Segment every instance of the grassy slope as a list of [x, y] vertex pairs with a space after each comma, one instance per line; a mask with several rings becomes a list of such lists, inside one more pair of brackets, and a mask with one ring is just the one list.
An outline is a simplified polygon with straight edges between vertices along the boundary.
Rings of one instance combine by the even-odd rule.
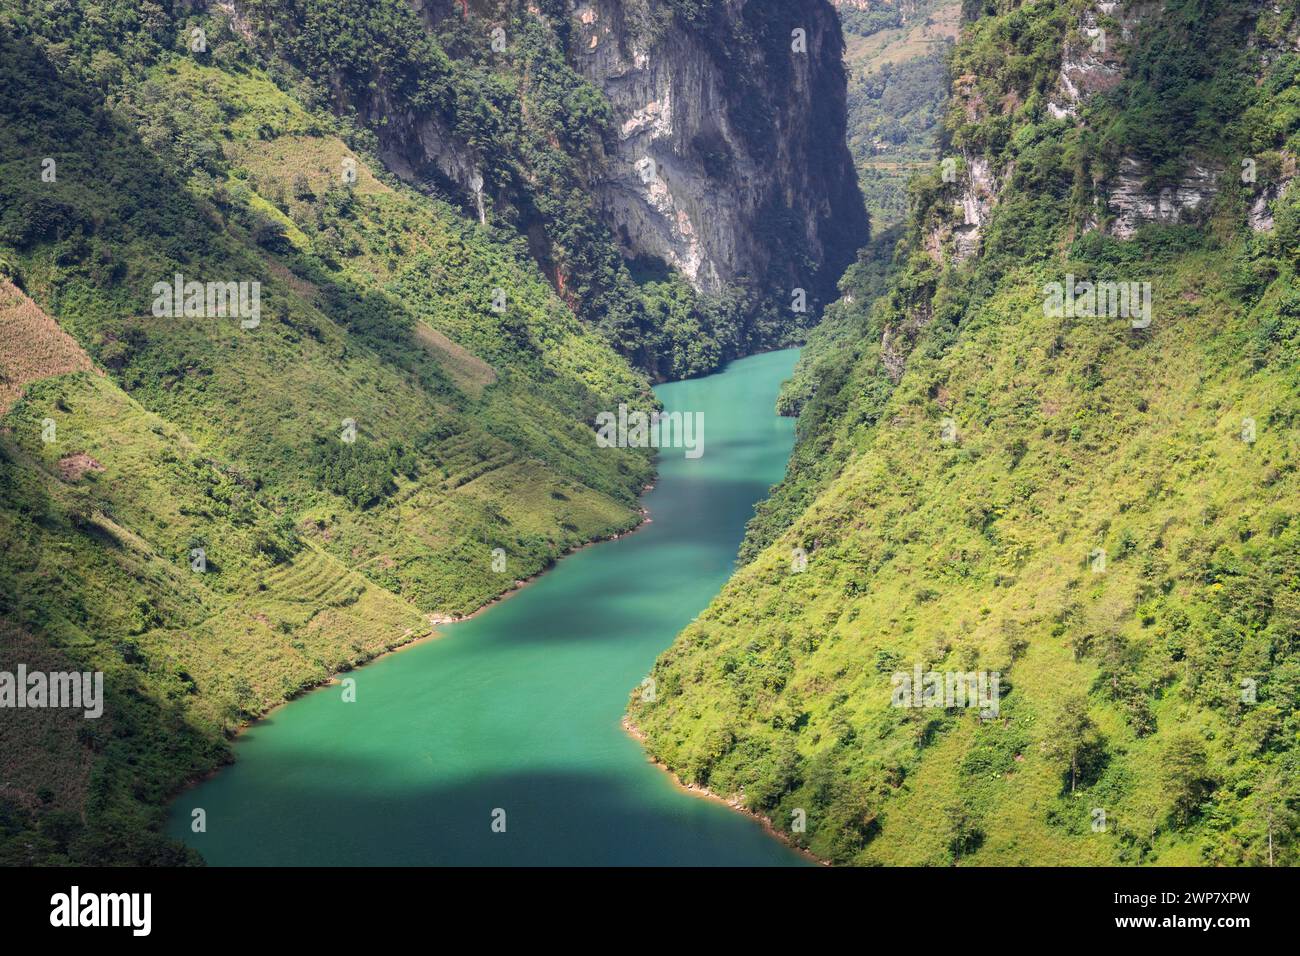
[[[69, 833], [53, 833], [44, 818], [35, 851], [22, 852], [30, 834], [16, 836], [4, 854], [11, 862], [43, 858], [168, 860], [179, 856], [148, 834], [154, 809], [181, 780], [224, 759], [223, 734], [326, 675], [431, 631], [420, 611], [329, 557], [297, 541], [290, 528], [184, 433], [146, 411], [105, 378], [85, 372], [37, 382], [4, 421], [0, 469], [6, 503], [0, 517], [7, 548], [0, 565], [9, 622], [41, 640], [45, 652], [106, 675], [108, 720], [65, 727], [64, 737], [82, 742], [96, 757], [88, 799], [44, 802], [29, 780], [5, 795], [24, 809], [74, 812], [81, 825]], [[73, 454], [91, 456], [98, 467], [75, 481], [59, 475], [58, 462]], [[22, 712], [8, 731], [21, 740], [46, 717]], [[21, 642], [0, 646], [6, 671], [27, 659]], [[56, 443], [40, 441], [40, 420], [48, 415], [57, 425]], [[206, 548], [206, 572], [191, 570], [191, 547]]]
[[[770, 541], [656, 665], [657, 700], [631, 706], [653, 752], [686, 779], [734, 795], [788, 829], [795, 809], [807, 811], [808, 830], [794, 839], [837, 862], [932, 864], [1266, 863], [1271, 830], [1276, 863], [1294, 863], [1300, 740], [1300, 528], [1295, 525], [1300, 381], [1295, 322], [1296, 198], [1280, 200], [1274, 232], [1253, 238], [1243, 228], [1247, 198], [1228, 178], [1202, 230], [1150, 229], [1131, 242], [1069, 241], [1080, 216], [1068, 187], [1076, 166], [1116, 148], [1119, 137], [1159, 127], [1170, 144], [1204, 135], [1159, 113], [1183, 90], [1098, 102], [1082, 131], [1034, 119], [1044, 113], [1038, 77], [1052, 78], [1064, 20], [1059, 4], [990, 11], [959, 50], [959, 72], [979, 76], [984, 104], [1025, 76], [1011, 116], [955, 105], [950, 129], [974, 148], [1001, 151], [1017, 168], [986, 231], [984, 254], [966, 267], [938, 266], [920, 250], [923, 233], [950, 214], [951, 200], [936, 182], [925, 189], [890, 292], [859, 320], [871, 341], [837, 378], [823, 378], [799, 431], [845, 453], [848, 463], [806, 510], [763, 529]], [[1121, 319], [1052, 319], [1042, 310], [1042, 287], [1066, 273], [1153, 281], [1156, 322], [1140, 333]], [[891, 674], [918, 664], [941, 671], [983, 669], [1003, 674], [1001, 718], [984, 722], [971, 712], [890, 707]], [[1293, 136], [1286, 83], [1241, 83], [1260, 148], [1277, 148]], [[906, 367], [895, 387], [882, 372], [877, 344], [882, 327], [914, 329]], [[1205, 71], [1221, 98], [1200, 97], [1205, 109], [1223, 109], [1223, 89], [1253, 67], [1229, 62]], [[1105, 573], [1093, 573], [1088, 556], [1099, 547], [1109, 554]], [[958, 442], [941, 442], [940, 421], [956, 419]], [[808, 551], [808, 571], [792, 574], [791, 550]], [[1241, 440], [1245, 418], [1256, 421], [1257, 441]], [[1064, 732], [1079, 711], [1087, 716], [1076, 737]], [[1255, 681], [1256, 701], [1243, 700], [1242, 681]], [[1197, 69], [1176, 43], [1164, 50]], [[1234, 147], [1200, 140], [1202, 152]], [[1111, 130], [1093, 153], [1095, 129]], [[1080, 773], [1071, 788], [1070, 750]]]
[[[102, 371], [64, 375], [61, 362], [21, 373], [25, 392], [0, 420], [2, 668], [48, 659], [106, 672], [109, 700], [106, 720], [42, 724], [40, 715], [6, 725], [6, 789], [0, 796], [0, 856], [7, 861], [164, 862], [185, 857], [155, 833], [164, 799], [183, 779], [227, 759], [224, 734], [305, 686], [430, 630], [429, 614], [464, 614], [546, 566], [565, 549], [636, 524], [636, 495], [651, 473], [647, 455], [594, 448], [589, 424], [597, 409], [650, 398], [646, 382], [573, 318], [517, 244], [466, 224], [448, 208], [374, 175], [323, 115], [309, 113], [256, 70], [225, 71], [172, 56], [116, 87], [113, 105], [29, 38], [4, 39], [5, 117], [0, 132], [4, 267], [87, 351]], [[262, 281], [262, 325], [246, 332], [232, 319], [157, 319], [150, 314], [152, 284], [179, 270], [188, 278]], [[338, 164], [345, 152], [361, 160], [355, 188], [337, 183]], [[20, 365], [40, 356], [40, 342], [4, 341]], [[94, 465], [78, 477], [61, 472], [60, 461], [84, 454]], [[344, 417], [358, 422], [355, 447], [337, 440]], [[58, 159], [57, 183], [39, 179], [43, 156]], [[206, 574], [189, 569], [194, 547], [207, 550]], [[495, 547], [507, 551], [506, 572], [491, 570]], [[501, 315], [490, 306], [497, 286], [508, 292]], [[40, 440], [47, 417], [57, 426], [53, 445]]]

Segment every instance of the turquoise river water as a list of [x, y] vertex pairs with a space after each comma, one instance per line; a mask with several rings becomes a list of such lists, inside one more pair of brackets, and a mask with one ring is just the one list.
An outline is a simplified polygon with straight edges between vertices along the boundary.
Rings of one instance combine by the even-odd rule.
[[[643, 499], [653, 521], [634, 534], [579, 551], [514, 596], [424, 642], [355, 670], [356, 702], [344, 704], [339, 685], [324, 687], [289, 703], [249, 729], [235, 745], [237, 762], [176, 798], [167, 832], [197, 848], [212, 865], [792, 865], [802, 859], [745, 815], [678, 789], [619, 725], [629, 696], [682, 628], [708, 604], [728, 578], [752, 507], [782, 475], [793, 443], [793, 421], [775, 416], [777, 388], [792, 370], [798, 352], [787, 350], [739, 360], [717, 375], [658, 387], [667, 411], [704, 412], [705, 454], [689, 461], [679, 449], [661, 453], [658, 485]], [[191, 833], [191, 810], [206, 810], [206, 833]]]

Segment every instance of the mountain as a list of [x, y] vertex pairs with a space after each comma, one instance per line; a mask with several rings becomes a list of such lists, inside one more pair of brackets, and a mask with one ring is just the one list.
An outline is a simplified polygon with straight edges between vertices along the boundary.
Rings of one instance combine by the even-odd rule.
[[[238, 5], [244, 32], [306, 74], [319, 97], [375, 135], [377, 155], [400, 177], [527, 237], [529, 250], [576, 314], [603, 329], [620, 351], [659, 380], [713, 371], [726, 360], [789, 340], [835, 297], [835, 284], [868, 230], [844, 140], [845, 90], [839, 22], [825, 0], [780, 4], [703, 0], [522, 3], [516, 0], [343, 1], [261, 0]], [[794, 289], [802, 289], [810, 308], [790, 312]]]
[[[634, 696], [629, 710], [654, 756], [688, 782], [738, 800], [822, 858], [836, 863], [948, 865], [1295, 865], [1300, 756], [1300, 531], [1296, 519], [1300, 372], [1296, 316], [1300, 199], [1294, 187], [1300, 24], [1292, 7], [1213, 0], [1152, 3], [968, 0], [954, 53], [937, 167], [917, 180], [901, 243], [887, 263], [867, 254], [847, 274], [823, 335], [845, 345], [806, 370], [792, 471], [752, 524], [741, 571], [654, 667], [655, 699]], [[953, 686], [967, 677], [983, 682], [975, 706]]]
[[[848, 110], [849, 143], [872, 220], [878, 235], [906, 219], [909, 179], [936, 162], [937, 135], [947, 93], [946, 57], [958, 33], [961, 5], [959, 0], [835, 0], [846, 38], [845, 65], [849, 75]], [[892, 249], [898, 237], [892, 234], [887, 238]]]
[[[824, 310], [821, 322], [810, 331], [793, 377], [783, 386], [779, 407], [783, 414], [795, 415], [809, 401], [835, 401], [840, 389], [825, 390], [825, 383], [840, 382], [859, 359], [867, 339], [864, 310], [854, 305], [858, 301], [872, 302], [885, 292], [897, 268], [893, 257], [903, 233], [916, 173], [930, 170], [938, 157], [940, 122], [948, 95], [947, 59], [957, 32], [960, 4], [952, 0], [835, 0], [846, 37], [848, 140], [873, 226], [871, 239], [860, 251], [844, 283], [845, 297]], [[787, 516], [808, 503], [810, 491], [836, 469], [843, 456], [824, 456], [827, 436], [805, 436], [791, 464], [791, 477], [772, 499], [759, 506], [762, 511], [741, 555], [747, 560], [768, 540], [763, 532], [769, 512]], [[807, 422], [826, 423], [832, 416], [821, 413], [808, 415]]]
[[[0, 2], [0, 536], [0, 666], [103, 672], [106, 714], [90, 722], [50, 709], [8, 711], [0, 730], [0, 859], [7, 863], [194, 863], [193, 855], [159, 835], [163, 803], [184, 783], [230, 759], [228, 740], [241, 726], [304, 689], [477, 609], [584, 543], [622, 533], [642, 522], [637, 497], [654, 474], [648, 450], [597, 448], [595, 416], [623, 404], [652, 409], [651, 380], [694, 374], [801, 333], [867, 230], [844, 139], [838, 21], [822, 0], [775, 10], [761, 4], [678, 2], [654, 11], [644, 4], [316, 2], [62, 4]], [[656, 161], [656, 178], [630, 183], [626, 166], [642, 150]], [[715, 97], [706, 116], [676, 104], [699, 89]], [[809, 311], [790, 311], [793, 287], [807, 291]], [[808, 54], [792, 49], [794, 30], [804, 29]]]

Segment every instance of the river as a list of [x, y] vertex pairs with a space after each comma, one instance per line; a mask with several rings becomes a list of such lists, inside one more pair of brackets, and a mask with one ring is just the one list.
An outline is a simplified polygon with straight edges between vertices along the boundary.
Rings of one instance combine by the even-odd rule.
[[[792, 865], [802, 859], [745, 815], [678, 789], [619, 725], [629, 696], [681, 629], [709, 603], [729, 577], [751, 508], [782, 475], [793, 443], [794, 422], [773, 412], [779, 384], [791, 373], [798, 352], [786, 349], [736, 361], [720, 374], [658, 387], [667, 411], [704, 412], [705, 453], [689, 461], [680, 449], [662, 452], [657, 486], [643, 499], [653, 521], [634, 534], [576, 552], [513, 597], [429, 640], [355, 670], [356, 702], [344, 703], [339, 685], [324, 687], [289, 703], [249, 729], [235, 744], [236, 763], [179, 796], [171, 809], [167, 832], [194, 847], [213, 865]], [[206, 833], [191, 833], [192, 809], [206, 812]]]

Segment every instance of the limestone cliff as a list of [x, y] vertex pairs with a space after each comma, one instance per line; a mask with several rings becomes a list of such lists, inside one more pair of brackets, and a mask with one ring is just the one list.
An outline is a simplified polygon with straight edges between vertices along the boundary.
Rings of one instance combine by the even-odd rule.
[[[845, 139], [845, 82], [839, 21], [827, 0], [802, 0], [779, 4], [746, 0], [719, 0], [688, 15], [671, 4], [648, 4], [634, 0], [557, 0], [527, 4], [502, 0], [410, 0], [426, 27], [438, 34], [453, 56], [470, 55], [474, 42], [497, 43], [493, 64], [516, 74], [525, 115], [534, 78], [531, 62], [511, 62], [519, 31], [543, 26], [563, 45], [563, 62], [605, 96], [609, 122], [593, 127], [591, 149], [567, 150], [596, 217], [627, 259], [663, 260], [702, 293], [719, 293], [736, 284], [761, 288], [788, 303], [791, 289], [804, 288], [812, 302], [833, 300], [837, 279], [869, 232]], [[527, 182], [500, 173], [479, 142], [470, 142], [462, 118], [439, 110], [420, 110], [381, 83], [353, 106], [377, 134], [388, 166], [410, 181], [439, 186], [460, 199], [473, 214], [500, 213], [528, 234], [534, 252], [563, 290], [573, 277], [556, 255]]]
[[845, 80], [841, 61], [843, 42], [836, 14], [824, 0], [776, 4], [741, 1], [716, 5], [702, 25], [674, 18], [656, 31], [634, 29], [626, 0], [586, 0], [573, 5], [576, 24], [573, 56], [578, 69], [607, 95], [617, 117], [607, 165], [595, 184], [601, 208], [627, 254], [658, 256], [680, 269], [698, 288], [715, 291], [741, 277], [769, 277], [787, 289], [806, 286], [825, 295], [866, 235], [866, 221], [845, 142]]
[[[1207, 219], [1225, 178], [1239, 174], [1251, 193], [1248, 220], [1256, 232], [1272, 228], [1271, 205], [1290, 178], [1295, 162], [1285, 153], [1257, 158], [1271, 170], [1268, 178], [1256, 177], [1257, 157], [1238, 157], [1231, 161], [1193, 149], [1172, 157], [1158, 157], [1104, 147], [1081, 192], [1086, 204], [1076, 224], [1079, 233], [1097, 230], [1120, 239], [1129, 239], [1147, 224], [1201, 224]], [[1155, 34], [1170, 28], [1171, 14], [1160, 0], [1096, 0], [1081, 6], [1063, 8], [1053, 28], [1060, 31], [1055, 75], [1045, 91], [1046, 117], [1086, 131], [1090, 128], [1088, 109], [1127, 83], [1131, 89], [1149, 82], [1150, 66], [1146, 59], [1135, 65], [1134, 57]], [[980, 251], [984, 223], [1015, 171], [1012, 162], [964, 147], [952, 160], [956, 174], [952, 181], [952, 204], [927, 222], [923, 237], [924, 248], [936, 262], [969, 260]], [[1028, 89], [1003, 89], [995, 99], [979, 88], [978, 75], [953, 76], [953, 126], [1011, 120], [1031, 96]], [[1237, 19], [1223, 27], [1259, 53], [1252, 69], [1261, 78], [1272, 62], [1297, 45], [1296, 28], [1264, 25], [1265, 3], [1245, 4]]]
[[577, 316], [604, 329], [616, 347], [657, 380], [713, 371], [728, 359], [791, 341], [837, 296], [837, 280], [868, 236], [868, 220], [846, 143], [846, 88], [840, 20], [826, 0], [340, 0], [227, 0], [224, 6], [267, 51], [293, 63], [335, 112], [355, 118], [359, 142], [406, 182], [458, 205], [481, 224], [517, 235]]

